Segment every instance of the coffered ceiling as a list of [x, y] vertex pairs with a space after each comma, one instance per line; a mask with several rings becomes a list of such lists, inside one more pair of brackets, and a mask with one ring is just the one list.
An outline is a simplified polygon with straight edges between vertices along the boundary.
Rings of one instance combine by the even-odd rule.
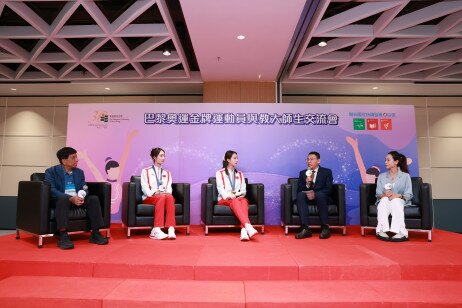
[[[318, 94], [315, 89], [323, 89], [322, 94], [367, 94], [373, 85], [388, 85], [382, 89], [405, 89], [406, 95], [419, 95], [423, 84], [428, 86], [426, 95], [462, 95], [462, 1], [410, 0], [379, 1], [375, 0], [350, 1], [340, 0], [142, 0], [114, 1], [81, 0], [65, 1], [28, 1], [0, 0], [0, 95], [57, 95], [106, 94], [104, 88], [111, 88], [112, 94], [201, 93], [203, 81], [239, 80], [244, 81], [281, 81], [283, 92], [289, 94]], [[236, 39], [238, 35], [246, 36], [243, 40]], [[318, 45], [323, 40], [325, 47]]]

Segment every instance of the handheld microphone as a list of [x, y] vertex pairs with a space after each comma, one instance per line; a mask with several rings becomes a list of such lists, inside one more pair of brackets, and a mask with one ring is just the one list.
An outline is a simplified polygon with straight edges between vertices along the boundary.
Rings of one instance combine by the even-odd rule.
[[80, 190], [79, 190], [78, 194], [77, 194], [79, 198], [80, 198], [84, 199], [86, 196], [87, 195], [88, 187], [89, 186], [85, 185], [82, 188], [84, 189]]

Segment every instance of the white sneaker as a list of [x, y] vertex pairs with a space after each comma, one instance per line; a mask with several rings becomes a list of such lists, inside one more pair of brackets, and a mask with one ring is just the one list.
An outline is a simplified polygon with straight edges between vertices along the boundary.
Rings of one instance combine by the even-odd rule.
[[167, 238], [169, 236], [163, 232], [160, 227], [154, 227], [151, 232], [150, 237], [152, 239], [162, 240]]
[[407, 241], [408, 239], [409, 238], [400, 232], [396, 234], [389, 240], [396, 242]]
[[240, 240], [243, 241], [249, 241], [249, 236], [246, 229], [244, 228], [241, 229]]
[[171, 239], [176, 239], [175, 230], [173, 226], [170, 226], [168, 229], [168, 238]]
[[251, 224], [247, 223], [246, 222], [245, 227], [246, 231], [249, 237], [250, 238], [251, 238], [255, 235], [259, 233], [258, 232]]

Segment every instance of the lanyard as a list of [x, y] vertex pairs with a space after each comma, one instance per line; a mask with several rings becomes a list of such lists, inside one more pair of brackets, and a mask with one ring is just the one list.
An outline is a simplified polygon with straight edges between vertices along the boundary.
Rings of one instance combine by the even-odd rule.
[[233, 180], [231, 180], [231, 176], [229, 174], [228, 176], [231, 186], [233, 192], [235, 191], [235, 187], [236, 179], [235, 171], [233, 169]]
[[162, 184], [162, 168], [160, 168], [160, 174], [158, 178], [157, 174], [156, 169], [154, 165], [152, 166], [154, 167], [152, 167], [154, 171], [157, 184], [158, 189]]

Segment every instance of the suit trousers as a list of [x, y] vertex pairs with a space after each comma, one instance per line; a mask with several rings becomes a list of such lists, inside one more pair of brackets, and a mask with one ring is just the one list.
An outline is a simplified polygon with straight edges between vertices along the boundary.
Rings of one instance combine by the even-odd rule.
[[309, 205], [316, 205], [318, 209], [321, 225], [328, 225], [328, 207], [329, 197], [327, 194], [320, 192], [315, 192], [315, 200], [308, 200], [307, 195], [306, 197], [306, 192], [302, 191], [297, 194], [297, 206], [301, 222], [302, 228], [308, 228], [309, 224]]
[[[89, 219], [91, 228], [93, 230], [97, 230], [104, 226], [99, 198], [94, 195], [87, 195], [82, 206], [78, 206], [86, 209], [87, 218]], [[55, 206], [55, 214], [57, 226], [58, 230], [64, 229], [68, 229], [69, 225], [69, 212], [72, 207], [77, 208], [77, 206], [71, 203], [68, 196], [64, 196], [56, 198], [52, 198], [52, 207]]]

